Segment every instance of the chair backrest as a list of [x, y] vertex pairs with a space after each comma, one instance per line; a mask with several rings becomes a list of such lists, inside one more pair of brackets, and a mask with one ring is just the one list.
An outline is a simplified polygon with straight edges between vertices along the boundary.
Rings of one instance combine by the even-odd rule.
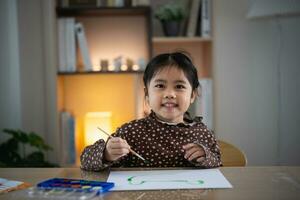
[[239, 149], [233, 145], [221, 140], [218, 140], [219, 146], [220, 144], [221, 154], [221, 159], [224, 167], [235, 166], [246, 166], [247, 162], [246, 155]]

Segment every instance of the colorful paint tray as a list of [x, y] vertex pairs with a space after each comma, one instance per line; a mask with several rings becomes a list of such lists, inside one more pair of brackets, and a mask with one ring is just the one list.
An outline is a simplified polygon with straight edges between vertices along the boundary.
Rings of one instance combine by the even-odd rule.
[[48, 180], [47, 180], [37, 184], [37, 187], [41, 189], [63, 189], [67, 191], [85, 192], [97, 192], [97, 195], [108, 191], [115, 186], [113, 182], [107, 182], [95, 181], [78, 179], [58, 178], [53, 178]]

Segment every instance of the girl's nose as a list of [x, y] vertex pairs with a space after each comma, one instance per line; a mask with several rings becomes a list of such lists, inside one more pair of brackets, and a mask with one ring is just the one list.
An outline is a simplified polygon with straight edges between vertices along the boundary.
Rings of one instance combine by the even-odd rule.
[[176, 97], [176, 95], [174, 91], [172, 90], [167, 90], [164, 95], [164, 98], [171, 99], [177, 98]]

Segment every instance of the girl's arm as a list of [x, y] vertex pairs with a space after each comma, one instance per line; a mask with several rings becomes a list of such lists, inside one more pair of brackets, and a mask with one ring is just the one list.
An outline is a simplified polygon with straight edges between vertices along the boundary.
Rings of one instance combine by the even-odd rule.
[[94, 171], [99, 171], [104, 169], [112, 165], [114, 163], [110, 162], [105, 162], [104, 157], [104, 152], [106, 143], [105, 142], [103, 139], [100, 139], [92, 145], [85, 147], [85, 148], [80, 157], [81, 163], [81, 167], [83, 170]]
[[[123, 159], [121, 158], [117, 160], [113, 161], [107, 161], [105, 158], [105, 151], [107, 143], [102, 139], [100, 139], [92, 145], [85, 147], [85, 148], [80, 157], [81, 163], [81, 167], [83, 170], [94, 171], [99, 171], [104, 170], [104, 169], [113, 165], [116, 167], [121, 166], [122, 164]], [[122, 132], [122, 127], [118, 129], [114, 135], [116, 137], [120, 137], [123, 135]]]
[[194, 143], [189, 143], [191, 144], [184, 145], [185, 154], [185, 158], [198, 167], [202, 167], [209, 168], [218, 167], [222, 165], [221, 158], [220, 149], [218, 144], [212, 132], [205, 129], [206, 133], [206, 139], [199, 139], [198, 141], [194, 141]]
[[218, 167], [222, 166], [220, 149], [216, 139], [212, 133], [212, 132], [209, 131], [210, 136], [211, 140], [207, 143], [203, 144], [201, 144], [201, 142], [198, 143], [203, 149], [205, 153], [204, 159], [201, 161], [197, 163], [195, 163], [195, 166], [202, 166], [206, 168], [209, 168]]

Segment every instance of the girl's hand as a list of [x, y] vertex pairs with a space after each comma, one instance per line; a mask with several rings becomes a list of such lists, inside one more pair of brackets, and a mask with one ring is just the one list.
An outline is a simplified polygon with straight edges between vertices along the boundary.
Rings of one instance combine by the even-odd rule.
[[189, 160], [190, 161], [196, 160], [194, 161], [198, 162], [202, 162], [205, 158], [205, 152], [203, 148], [199, 145], [194, 143], [191, 143], [184, 145], [183, 148], [185, 151], [185, 156], [184, 154], [185, 159]]
[[129, 152], [130, 147], [126, 141], [121, 138], [117, 137], [113, 137], [115, 138], [110, 138], [107, 143], [106, 146], [104, 154], [104, 158], [108, 161], [114, 161], [128, 154]]

